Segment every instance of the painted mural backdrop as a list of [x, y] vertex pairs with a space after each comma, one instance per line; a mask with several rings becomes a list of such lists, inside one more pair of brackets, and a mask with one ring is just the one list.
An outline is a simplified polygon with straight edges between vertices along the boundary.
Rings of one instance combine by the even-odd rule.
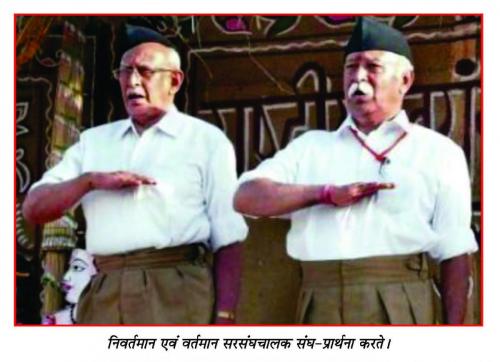
[[[17, 193], [16, 198], [16, 225], [17, 253], [19, 264], [17, 278], [18, 291], [35, 278], [39, 278], [39, 285], [32, 291], [34, 298], [30, 301], [35, 305], [41, 304], [37, 315], [30, 311], [19, 317], [19, 322], [24, 323], [37, 319], [44, 314], [51, 313], [60, 308], [63, 301], [60, 281], [66, 268], [69, 255], [77, 243], [77, 224], [72, 210], [61, 218], [38, 228], [24, 222], [21, 211], [21, 204], [30, 186], [41, 177], [43, 171], [57, 164], [67, 148], [77, 141], [82, 127], [84, 75], [83, 57], [85, 37], [71, 22], [60, 22], [59, 35], [53, 36], [49, 35], [50, 41], [46, 49], [42, 48], [41, 30], [47, 31], [55, 22], [54, 18], [35, 18], [19, 18], [17, 43], [18, 53], [17, 62], [18, 86], [16, 130], [17, 141], [16, 158]], [[39, 263], [36, 268], [32, 266], [19, 273], [27, 260]], [[31, 68], [31, 72], [23, 73], [25, 64]], [[40, 299], [37, 303], [32, 301], [36, 298]], [[38, 90], [41, 85], [45, 86]]]

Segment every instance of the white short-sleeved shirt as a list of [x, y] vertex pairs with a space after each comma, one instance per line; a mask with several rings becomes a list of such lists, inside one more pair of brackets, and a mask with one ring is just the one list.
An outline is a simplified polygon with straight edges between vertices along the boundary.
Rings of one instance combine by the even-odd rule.
[[210, 243], [213, 250], [247, 238], [248, 229], [242, 216], [233, 210], [232, 201], [237, 182], [234, 149], [227, 137], [217, 128], [203, 121], [179, 112], [173, 106], [158, 123], [143, 132], [139, 137], [130, 118], [86, 130], [81, 134], [79, 142], [67, 150], [61, 162], [44, 174], [41, 180], [32, 186], [34, 188], [42, 184], [61, 182], [72, 179], [86, 172], [101, 172], [128, 171], [151, 177], [156, 181], [156, 185], [151, 185], [112, 191], [99, 190], [88, 192], [81, 201], [87, 225], [86, 242], [87, 249], [91, 254], [106, 255], [152, 247], [157, 248], [170, 247], [197, 242]]
[[317, 185], [328, 184], [342, 185], [358, 182], [394, 182], [397, 188], [391, 190], [385, 190], [348, 207], [336, 207], [328, 205], [315, 205], [291, 213], [291, 228], [287, 236], [287, 251], [291, 257], [301, 260], [339, 260], [388, 255], [398, 255], [427, 252], [435, 259], [442, 260], [465, 253], [477, 251], [477, 245], [470, 227], [471, 217], [470, 183], [467, 165], [462, 149], [449, 139], [429, 129], [410, 123], [405, 112], [400, 112], [396, 118], [383, 124], [367, 136], [358, 130], [359, 134], [372, 149], [379, 153], [390, 147], [403, 132], [409, 132], [388, 154], [389, 162], [380, 169], [380, 163], [360, 143], [351, 132], [350, 127], [357, 128], [349, 116], [336, 132], [310, 131], [296, 139], [272, 158], [264, 161], [256, 169], [243, 174], [239, 180], [239, 184], [255, 178], [267, 178], [280, 183]]

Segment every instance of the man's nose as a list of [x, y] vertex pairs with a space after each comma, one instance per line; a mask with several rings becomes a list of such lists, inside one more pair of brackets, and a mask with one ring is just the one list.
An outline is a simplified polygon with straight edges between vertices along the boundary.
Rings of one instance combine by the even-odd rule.
[[128, 81], [129, 85], [136, 85], [140, 84], [141, 76], [138, 70], [134, 67], [128, 78]]
[[358, 66], [354, 71], [354, 72], [353, 76], [355, 80], [359, 82], [364, 81], [366, 81], [368, 78], [368, 73], [365, 67], [361, 66]]

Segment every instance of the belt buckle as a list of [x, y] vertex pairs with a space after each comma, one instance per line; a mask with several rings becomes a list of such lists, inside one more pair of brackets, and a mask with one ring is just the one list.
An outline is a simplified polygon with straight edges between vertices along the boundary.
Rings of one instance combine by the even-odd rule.
[[426, 255], [423, 253], [421, 253], [417, 255], [413, 255], [408, 258], [405, 263], [406, 267], [410, 270], [415, 271], [418, 273], [419, 278], [424, 279], [426, 279], [427, 274], [428, 270], [428, 266], [426, 258]]

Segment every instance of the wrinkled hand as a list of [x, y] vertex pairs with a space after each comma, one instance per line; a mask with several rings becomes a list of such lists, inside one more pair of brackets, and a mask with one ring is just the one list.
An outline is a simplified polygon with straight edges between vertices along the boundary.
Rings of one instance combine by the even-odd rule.
[[391, 183], [368, 182], [368, 183], [359, 182], [342, 186], [329, 185], [323, 189], [322, 200], [323, 203], [332, 204], [341, 207], [349, 206], [358, 202], [364, 198], [372, 196], [380, 190], [395, 189], [395, 184]]
[[153, 185], [157, 182], [152, 178], [125, 171], [118, 171], [116, 172], [94, 172], [90, 174], [90, 184], [92, 189], [113, 190], [131, 187], [136, 187], [142, 185]]

